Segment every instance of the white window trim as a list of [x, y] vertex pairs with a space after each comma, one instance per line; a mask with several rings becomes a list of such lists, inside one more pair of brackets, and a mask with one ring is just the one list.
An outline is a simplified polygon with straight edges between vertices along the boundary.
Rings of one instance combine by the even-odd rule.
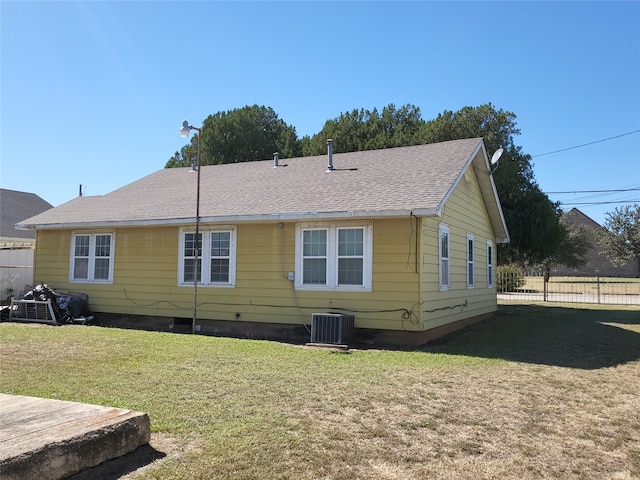
[[[372, 223], [319, 224], [300, 224], [296, 225], [295, 279], [294, 284], [296, 290], [319, 291], [354, 291], [367, 292], [372, 290], [372, 264], [373, 234]], [[338, 231], [342, 229], [352, 229], [355, 228], [363, 228], [363, 285], [338, 285], [338, 258], [337, 245]], [[328, 282], [324, 285], [303, 285], [303, 231], [314, 230], [327, 230], [327, 272], [326, 277]]]
[[[473, 234], [467, 233], [465, 246], [466, 252], [466, 262], [467, 288], [475, 288], [475, 258], [476, 254], [475, 250], [475, 239]], [[469, 255], [469, 244], [471, 241], [471, 255]]]
[[[438, 254], [439, 282], [440, 290], [446, 290], [450, 289], [451, 256], [451, 238], [449, 226], [445, 224], [440, 224], [438, 232]], [[447, 233], [448, 243], [447, 257], [442, 257], [442, 234]], [[445, 281], [443, 269], [443, 260], [447, 261], [446, 283]]]
[[487, 287], [491, 289], [494, 285], [494, 275], [495, 249], [491, 240], [487, 240]]
[[[237, 230], [235, 226], [220, 226], [213, 228], [200, 228], [198, 233], [202, 235], [202, 244], [201, 248], [202, 252], [201, 262], [202, 266], [201, 275], [201, 281], [198, 281], [198, 286], [211, 287], [234, 288], [236, 283], [236, 254]], [[230, 232], [229, 273], [229, 282], [214, 282], [210, 281], [211, 249], [211, 233], [218, 232]], [[185, 282], [184, 277], [184, 256], [185, 234], [195, 234], [195, 228], [181, 228], [180, 231], [178, 261], [178, 286], [193, 286], [194, 282], [191, 280]]]
[[[104, 232], [85, 232], [79, 231], [72, 234], [70, 255], [69, 268], [69, 282], [77, 284], [112, 284], [114, 275], [115, 241], [115, 233], [110, 231]], [[109, 271], [107, 279], [94, 279], [95, 271], [95, 245], [97, 236], [110, 236], [110, 246], [109, 257], [103, 257], [109, 259]], [[88, 278], [84, 279], [78, 279], [74, 277], [76, 238], [80, 236], [89, 236]]]

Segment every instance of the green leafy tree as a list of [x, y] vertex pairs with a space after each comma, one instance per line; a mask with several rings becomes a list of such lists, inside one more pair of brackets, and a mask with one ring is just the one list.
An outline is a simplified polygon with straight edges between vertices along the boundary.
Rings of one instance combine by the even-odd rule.
[[521, 147], [514, 145], [514, 137], [521, 133], [516, 124], [516, 115], [510, 112], [495, 108], [492, 104], [488, 103], [477, 107], [465, 107], [456, 112], [446, 111], [438, 115], [436, 119], [426, 122], [422, 135], [427, 143], [434, 143], [457, 139], [472, 138], [483, 138], [489, 156], [499, 148], [503, 148], [503, 153], [500, 160], [499, 167], [493, 175], [503, 208], [511, 203], [518, 203], [521, 192], [537, 188], [534, 177], [530, 155], [523, 154]]
[[338, 153], [369, 150], [419, 144], [424, 142], [420, 136], [425, 122], [422, 120], [419, 108], [412, 105], [407, 105], [397, 108], [394, 104], [390, 104], [379, 111], [375, 108], [371, 111], [363, 109], [355, 109], [351, 112], [343, 113], [338, 117], [327, 121], [320, 132], [312, 137], [305, 137], [302, 141], [302, 153], [306, 156], [323, 154], [326, 150], [326, 139], [330, 138], [334, 140], [334, 151]]
[[[282, 158], [290, 158], [300, 155], [300, 144], [294, 127], [288, 125], [280, 119], [272, 108], [254, 105], [219, 113], [206, 117], [201, 128], [201, 164], [206, 165], [271, 159], [274, 152], [278, 152]], [[171, 157], [166, 164], [166, 168], [187, 166], [191, 165], [197, 154], [197, 135], [194, 135], [189, 143]]]
[[[617, 208], [612, 212], [607, 213], [606, 219], [604, 225], [604, 230], [600, 233], [598, 241], [604, 247], [603, 254], [615, 265], [622, 266], [631, 260], [640, 258], [640, 204], [635, 204]], [[640, 273], [640, 261], [639, 263], [639, 275]]]
[[500, 264], [545, 265], [553, 262], [560, 264], [579, 262], [584, 254], [583, 242], [572, 236], [560, 222], [561, 212], [558, 204], [554, 204], [536, 183], [531, 162], [531, 156], [523, 153], [520, 146], [515, 145], [513, 138], [521, 133], [516, 124], [516, 117], [513, 113], [498, 109], [490, 103], [477, 107], [465, 107], [456, 112], [446, 111], [433, 120], [425, 123], [423, 136], [428, 143], [467, 138], [482, 137], [489, 156], [499, 148], [504, 150], [493, 176], [511, 239], [509, 244], [499, 246], [499, 253], [498, 257]]

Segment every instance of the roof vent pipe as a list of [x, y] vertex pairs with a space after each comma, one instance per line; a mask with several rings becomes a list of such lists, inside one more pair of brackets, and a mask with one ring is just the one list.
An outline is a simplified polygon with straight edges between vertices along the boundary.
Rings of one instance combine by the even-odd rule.
[[279, 166], [279, 153], [277, 152], [276, 151], [273, 155], [273, 164], [274, 168]]
[[328, 160], [328, 170], [326, 171], [334, 171], [332, 155], [333, 153], [333, 139], [327, 139], [326, 144], [327, 142]]

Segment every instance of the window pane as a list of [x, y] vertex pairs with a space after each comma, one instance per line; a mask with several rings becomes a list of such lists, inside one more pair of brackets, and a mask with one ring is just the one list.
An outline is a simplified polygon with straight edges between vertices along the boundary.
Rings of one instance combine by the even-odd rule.
[[303, 232], [303, 256], [326, 256], [327, 246], [327, 230], [307, 230]]
[[230, 232], [211, 232], [211, 257], [228, 257], [230, 254], [231, 236]]
[[88, 279], [88, 258], [76, 258], [74, 261], [74, 272], [73, 279]]
[[218, 258], [211, 260], [211, 275], [210, 282], [223, 282], [228, 283], [229, 279], [229, 259]]
[[488, 286], [492, 286], [493, 282], [493, 253], [492, 251], [493, 249], [491, 244], [487, 244], [487, 282]]
[[474, 258], [473, 257], [474, 254], [473, 249], [473, 243], [474, 243], [472, 239], [468, 239], [468, 260], [471, 262], [473, 262]]
[[469, 263], [468, 266], [468, 283], [469, 285], [473, 285], [474, 283], [474, 268], [473, 263]]
[[110, 257], [110, 245], [111, 235], [96, 235], [95, 254], [96, 257]]
[[338, 262], [338, 285], [363, 285], [363, 258], [340, 258]]
[[87, 235], [83, 235], [81, 236], [75, 236], [75, 251], [74, 256], [79, 257], [89, 257], [89, 247], [90, 237]]
[[303, 264], [303, 284], [315, 284], [326, 285], [326, 259], [304, 259]]
[[109, 258], [98, 258], [95, 260], [94, 279], [97, 280], [108, 280], [109, 276]]
[[[184, 282], [194, 282], [194, 273], [195, 259], [191, 258], [192, 259], [184, 259], [184, 271], [183, 278]], [[201, 261], [202, 260], [198, 259], [198, 282], [202, 281], [201, 280]]]
[[363, 256], [363, 229], [359, 228], [357, 229], [340, 229], [338, 232], [338, 256]]
[[448, 250], [448, 233], [446, 232], [441, 232], [441, 257], [447, 258], [449, 257]]
[[441, 270], [442, 276], [441, 281], [443, 286], [449, 286], [449, 260], [445, 259], [441, 259]]
[[[184, 257], [196, 257], [196, 251], [195, 233], [185, 233], [184, 252]], [[202, 234], [203, 233], [199, 233], [198, 236], [199, 241], [198, 244], [198, 254], [197, 256], [201, 256]]]

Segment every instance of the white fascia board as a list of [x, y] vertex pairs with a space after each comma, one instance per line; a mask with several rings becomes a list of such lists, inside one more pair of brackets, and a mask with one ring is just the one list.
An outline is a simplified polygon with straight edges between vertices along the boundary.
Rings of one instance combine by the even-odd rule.
[[25, 229], [47, 230], [54, 229], [69, 229], [92, 228], [103, 228], [126, 227], [149, 226], [194, 223], [196, 218], [191, 219], [174, 219], [152, 220], [132, 220], [85, 222], [69, 222], [45, 224], [30, 224], [25, 226]]
[[[484, 153], [483, 158], [486, 171], [484, 171], [488, 177], [492, 196], [495, 202], [495, 205], [500, 218], [500, 223], [505, 234], [506, 235], [499, 240], [497, 240], [497, 243], [510, 243], [510, 237], [502, 209], [501, 204], [497, 190], [491, 170], [491, 167], [487, 153], [483, 141], [483, 149]], [[483, 170], [478, 171], [478, 169], [475, 171], [480, 174]]]
[[[417, 209], [411, 210], [369, 211], [318, 212], [303, 212], [249, 215], [221, 216], [200, 216], [200, 222], [210, 224], [265, 223], [287, 221], [339, 220], [343, 219], [364, 218], [402, 217], [411, 215], [418, 216], [433, 216], [438, 213], [433, 209]], [[28, 225], [27, 228], [35, 228], [39, 230], [60, 229], [103, 228], [174, 225], [187, 225], [195, 223], [195, 217], [191, 218], [147, 220], [133, 220], [98, 222], [75, 222], [35, 225]]]
[[[334, 220], [358, 218], [404, 217], [409, 215], [420, 216], [432, 216], [436, 214], [435, 209], [417, 209], [415, 210], [400, 210], [378, 211], [356, 211], [334, 212], [308, 212], [275, 214], [269, 215], [271, 220], [282, 221], [287, 220], [291, 221], [318, 220]], [[244, 216], [243, 219], [250, 221], [262, 221], [266, 220], [263, 215], [258, 217], [261, 217], [254, 220]]]
[[484, 141], [479, 141], [478, 145], [470, 156], [466, 161], [465, 164], [458, 174], [456, 178], [445, 195], [437, 207], [436, 212], [437, 216], [441, 216], [444, 206], [454, 191], [460, 181], [478, 153], [481, 149], [483, 151], [483, 155], [486, 161], [486, 152], [484, 148]]

